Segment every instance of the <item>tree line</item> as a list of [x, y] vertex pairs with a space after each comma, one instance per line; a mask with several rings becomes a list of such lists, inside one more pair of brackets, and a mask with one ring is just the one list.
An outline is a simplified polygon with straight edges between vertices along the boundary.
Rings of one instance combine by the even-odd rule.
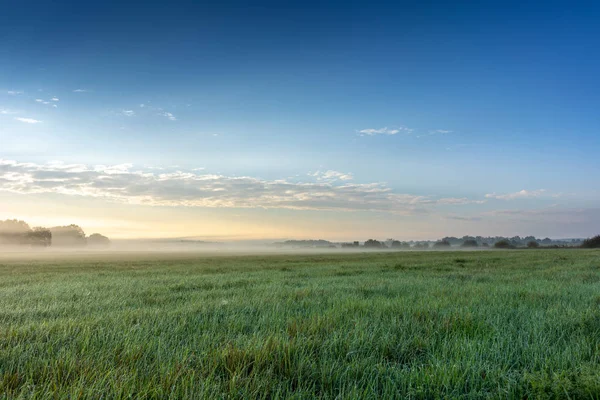
[[374, 239], [369, 239], [362, 243], [358, 241], [340, 243], [336, 243], [321, 239], [317, 240], [288, 240], [283, 242], [275, 243], [276, 246], [283, 247], [328, 248], [334, 248], [338, 247], [345, 248], [391, 249], [406, 250], [410, 249], [421, 250], [429, 249], [470, 248], [496, 248], [500, 249], [523, 248], [535, 248], [544, 247], [549, 248], [572, 247], [595, 248], [600, 247], [600, 235], [585, 240], [579, 239], [568, 239], [558, 240], [547, 238], [537, 238], [533, 236], [515, 236], [511, 237], [493, 236], [484, 237], [482, 236], [467, 236], [459, 237], [445, 237], [436, 241], [400, 241], [392, 239], [381, 241]]
[[0, 221], [0, 245], [9, 246], [54, 247], [106, 247], [110, 246], [110, 240], [105, 236], [97, 233], [87, 236], [82, 228], [74, 224], [63, 226], [57, 226], [49, 228], [41, 227], [35, 227], [31, 228], [25, 221], [13, 219]]

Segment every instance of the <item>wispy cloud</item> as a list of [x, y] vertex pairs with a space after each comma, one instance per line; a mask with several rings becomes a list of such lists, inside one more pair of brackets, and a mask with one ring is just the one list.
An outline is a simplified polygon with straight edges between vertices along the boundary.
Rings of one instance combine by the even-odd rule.
[[80, 93], [89, 92], [89, 90], [85, 89], [76, 89], [72, 91], [75, 93]]
[[451, 216], [446, 216], [445, 218], [453, 220], [464, 221], [470, 222], [481, 221], [482, 219], [482, 217], [469, 217], [454, 215], [449, 215]]
[[539, 189], [537, 190], [522, 190], [517, 192], [504, 194], [495, 194], [497, 193], [486, 194], [485, 197], [493, 199], [506, 200], [524, 199], [531, 198], [537, 198], [542, 196], [546, 194], [546, 189]]
[[8, 92], [7, 90], [7, 94], [12, 95], [19, 95], [25, 93], [22, 91], [9, 90]]
[[0, 160], [0, 190], [19, 194], [50, 193], [66, 195], [102, 198], [110, 201], [153, 206], [210, 207], [235, 208], [274, 208], [300, 210], [366, 211], [386, 212], [401, 215], [410, 215], [426, 213], [441, 204], [470, 204], [469, 200], [395, 193], [383, 183], [349, 183], [342, 180], [313, 182], [292, 182], [285, 180], [268, 180], [245, 176], [229, 176], [183, 171], [157, 173], [148, 168], [139, 170], [128, 164], [108, 166], [89, 166], [78, 164], [66, 164], [58, 162], [44, 164], [24, 163], [8, 160]]
[[128, 117], [132, 117], [136, 115], [134, 111], [132, 110], [121, 110], [119, 113], [120, 115]]
[[157, 115], [163, 116], [167, 118], [172, 121], [176, 121], [177, 119], [172, 113], [164, 111], [162, 111]]
[[50, 100], [54, 102], [58, 102], [59, 100], [60, 99], [56, 97], [52, 97]]
[[16, 111], [3, 108], [0, 108], [0, 115], [8, 115], [15, 114], [18, 112]]
[[326, 171], [317, 171], [313, 173], [310, 173], [307, 175], [315, 177], [318, 181], [335, 181], [337, 180], [346, 181], [354, 179], [353, 175], [350, 173], [344, 173], [332, 170]]
[[32, 124], [37, 124], [42, 122], [42, 121], [31, 118], [15, 117], [15, 120], [25, 123]]
[[403, 132], [409, 133], [413, 130], [405, 127], [391, 128], [385, 127], [378, 129], [371, 128], [359, 130], [358, 133], [362, 136], [389, 135], [394, 135]]

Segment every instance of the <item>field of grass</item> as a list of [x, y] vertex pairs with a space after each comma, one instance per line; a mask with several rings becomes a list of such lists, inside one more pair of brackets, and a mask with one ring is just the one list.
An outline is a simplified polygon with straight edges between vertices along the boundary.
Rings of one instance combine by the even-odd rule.
[[350, 253], [346, 254], [215, 256], [189, 255], [57, 256], [50, 260], [0, 259], [0, 397], [9, 398], [404, 398], [546, 398], [600, 399], [600, 250], [530, 250], [518, 251]]

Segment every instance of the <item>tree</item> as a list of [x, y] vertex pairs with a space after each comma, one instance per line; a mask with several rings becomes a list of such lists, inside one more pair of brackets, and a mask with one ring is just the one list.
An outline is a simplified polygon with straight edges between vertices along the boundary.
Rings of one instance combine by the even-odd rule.
[[582, 242], [581, 247], [584, 248], [600, 248], [600, 235], [598, 235], [591, 238], [586, 239]]
[[52, 242], [52, 234], [50, 230], [45, 228], [40, 227], [36, 227], [31, 231], [26, 234], [27, 239], [27, 243], [32, 246], [41, 247], [46, 247], [51, 246]]
[[441, 240], [436, 242], [433, 246], [435, 248], [448, 248], [452, 245], [450, 243], [447, 239], [443, 239]]
[[17, 245], [26, 244], [27, 240], [27, 235], [31, 230], [30, 226], [24, 221], [20, 220], [13, 219], [13, 220], [0, 221], [0, 244]]
[[61, 226], [50, 228], [52, 235], [53, 246], [80, 247], [87, 245], [85, 233], [82, 228], [77, 225], [72, 224], [67, 226]]
[[462, 243], [461, 247], [466, 248], [478, 247], [478, 244], [476, 240], [474, 239], [467, 239]]
[[494, 244], [494, 247], [500, 249], [508, 249], [513, 248], [513, 246], [510, 241], [506, 239], [502, 239]]
[[527, 242], [527, 247], [530, 248], [539, 248], [540, 246], [538, 242], [534, 240], [529, 240], [531, 241]]
[[429, 248], [429, 243], [427, 242], [418, 242], [413, 245], [414, 250], [415, 249], [422, 249], [424, 250]]
[[373, 239], [369, 239], [364, 243], [364, 247], [367, 248], [377, 248], [381, 249], [382, 248], [386, 248], [385, 244], [379, 241]]
[[97, 247], [101, 247], [105, 248], [110, 246], [110, 241], [107, 237], [97, 233], [94, 233], [87, 238], [87, 242], [88, 246]]

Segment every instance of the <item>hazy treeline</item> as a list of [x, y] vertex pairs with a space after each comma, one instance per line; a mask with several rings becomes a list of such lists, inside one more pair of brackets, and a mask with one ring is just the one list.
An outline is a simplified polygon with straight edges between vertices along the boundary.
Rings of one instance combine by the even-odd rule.
[[0, 245], [8, 246], [59, 247], [83, 247], [87, 246], [100, 247], [109, 247], [110, 241], [107, 237], [97, 233], [87, 236], [81, 227], [73, 224], [65, 226], [57, 226], [49, 228], [41, 227], [37, 227], [31, 228], [25, 221], [13, 219], [9, 220], [0, 221]]
[[542, 247], [576, 247], [581, 246], [591, 240], [576, 239], [558, 240], [547, 238], [542, 239], [531, 236], [522, 237], [518, 236], [511, 237], [493, 236], [486, 237], [482, 236], [467, 236], [459, 237], [445, 237], [439, 240], [433, 241], [402, 241], [391, 239], [383, 241], [372, 239], [362, 242], [358, 241], [338, 243], [320, 239], [318, 240], [288, 240], [283, 242], [275, 243], [276, 246], [283, 247], [310, 248], [356, 248], [379, 249], [416, 249], [421, 250], [425, 249], [460, 248], [487, 248], [491, 247], [500, 248], [518, 248], [527, 247], [531, 248]]

